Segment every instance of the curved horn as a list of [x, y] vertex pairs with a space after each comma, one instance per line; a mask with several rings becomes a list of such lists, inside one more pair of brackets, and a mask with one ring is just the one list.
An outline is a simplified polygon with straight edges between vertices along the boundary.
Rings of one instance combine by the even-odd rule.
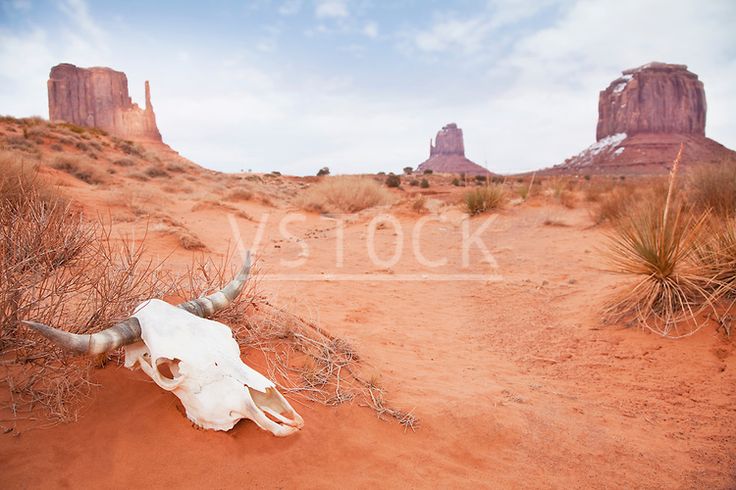
[[60, 330], [41, 323], [29, 321], [21, 321], [54, 342], [75, 353], [92, 355], [99, 354], [133, 343], [141, 339], [141, 328], [138, 319], [134, 317], [129, 318], [102, 331], [92, 334], [76, 334]]
[[[76, 334], [57, 329], [41, 323], [23, 320], [22, 322], [54, 342], [75, 353], [92, 355], [104, 353], [141, 340], [141, 329], [138, 318], [131, 317], [102, 331], [92, 334]], [[229, 284], [219, 291], [203, 298], [199, 298], [177, 305], [178, 307], [203, 318], [209, 317], [229, 304], [240, 294], [248, 278], [251, 266], [250, 253], [248, 253], [244, 265], [236, 277]]]
[[235, 278], [221, 290], [210, 295], [201, 298], [197, 298], [178, 305], [177, 306], [197, 316], [204, 318], [210, 317], [227, 306], [240, 295], [249, 276], [251, 265], [250, 252], [247, 252], [245, 263]]

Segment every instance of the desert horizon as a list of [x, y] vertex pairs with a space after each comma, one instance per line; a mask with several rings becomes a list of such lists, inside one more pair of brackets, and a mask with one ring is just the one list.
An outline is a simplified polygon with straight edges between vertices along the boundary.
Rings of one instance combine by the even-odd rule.
[[543, 2], [371, 3], [336, 0], [194, 4], [13, 0], [0, 7], [0, 267], [0, 488], [121, 488], [164, 485], [175, 488], [733, 488], [736, 484], [736, 365], [732, 314], [736, 298], [736, 164], [731, 21], [736, 13], [730, 2]]

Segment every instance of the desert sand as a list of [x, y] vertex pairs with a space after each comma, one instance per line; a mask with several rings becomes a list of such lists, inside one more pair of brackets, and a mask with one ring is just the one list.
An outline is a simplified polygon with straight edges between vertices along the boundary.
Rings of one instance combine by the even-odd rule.
[[[490, 216], [468, 217], [458, 204], [463, 189], [449, 185], [450, 179], [431, 175], [431, 187], [392, 190], [398, 203], [339, 217], [299, 211], [291, 199], [315, 179], [267, 175], [225, 175], [182, 164], [177, 173], [165, 178], [132, 179], [119, 172], [92, 186], [57, 169], [42, 167], [91, 216], [109, 217], [116, 233], [145, 238], [148, 255], [168, 258], [170, 267], [186, 267], [194, 252], [220, 257], [233, 245], [233, 222], [246, 247], [256, 251], [260, 276], [259, 291], [272, 302], [351, 342], [360, 354], [362, 372], [379, 379], [391, 404], [413, 413], [421, 421], [414, 430], [378, 417], [374, 411], [356, 402], [329, 408], [294, 396], [287, 397], [307, 423], [300, 433], [285, 439], [275, 438], [245, 419], [228, 433], [198, 430], [184, 417], [179, 401], [141, 374], [112, 363], [94, 373], [96, 384], [77, 421], [40, 429], [27, 424], [0, 436], [0, 488], [128, 488], [146, 486], [189, 488], [418, 488], [733, 488], [736, 484], [736, 360], [733, 343], [711, 323], [691, 337], [673, 341], [627, 325], [601, 323], [600, 300], [625, 280], [607, 270], [600, 251], [607, 227], [593, 225], [588, 204], [580, 202], [572, 209], [539, 196], [501, 209], [481, 235], [494, 260], [488, 260], [479, 247], [471, 247], [469, 267], [462, 264], [462, 229], [478, 230]], [[402, 259], [390, 267], [375, 266], [367, 255], [370, 220], [389, 212], [399, 223], [404, 238]], [[390, 223], [375, 230], [376, 251], [384, 258], [392, 255], [399, 233]], [[429, 269], [414, 259], [411, 236], [422, 218], [421, 252], [429, 261], [447, 257], [446, 265]], [[241, 183], [252, 184], [259, 197], [225, 201], [226, 189]], [[410, 210], [411, 195], [425, 193], [428, 211], [420, 215]], [[292, 238], [281, 236], [279, 220], [297, 211], [304, 219], [287, 223]], [[261, 351], [245, 351], [244, 361], [256, 368], [264, 367]], [[196, 252], [183, 247], [182, 230], [201, 241]], [[344, 243], [343, 267], [335, 267], [338, 242]], [[302, 258], [304, 263], [296, 267], [284, 263]], [[263, 240], [252, 243], [262, 225]]]

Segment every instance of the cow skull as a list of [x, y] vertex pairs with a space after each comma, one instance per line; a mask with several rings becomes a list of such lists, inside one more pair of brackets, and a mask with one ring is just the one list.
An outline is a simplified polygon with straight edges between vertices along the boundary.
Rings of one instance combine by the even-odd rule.
[[250, 258], [234, 280], [219, 292], [175, 306], [154, 298], [138, 306], [130, 318], [99, 333], [88, 335], [71, 334], [36, 322], [24, 322], [48, 338], [77, 353], [98, 354], [120, 347], [125, 347], [125, 366], [131, 369], [139, 367], [160, 387], [175, 394], [183, 403], [188, 418], [197, 425], [206, 429], [229, 430], [241, 419], [246, 418], [277, 436], [288, 436], [298, 431], [303, 425], [303, 420], [277, 390], [274, 383], [241, 361], [239, 347], [228, 326], [205, 318], [227, 305], [241, 293], [250, 269]]

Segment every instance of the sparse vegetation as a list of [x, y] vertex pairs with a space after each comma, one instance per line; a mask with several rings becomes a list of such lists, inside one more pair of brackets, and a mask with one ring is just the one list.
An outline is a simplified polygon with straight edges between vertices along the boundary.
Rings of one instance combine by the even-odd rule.
[[403, 168], [403, 173], [406, 175], [412, 175], [413, 173], [413, 167], [410, 167], [408, 166]]
[[330, 175], [330, 170], [327, 166], [323, 167], [318, 171], [316, 175], [319, 177], [323, 176], [327, 176]]
[[471, 216], [475, 215], [499, 208], [503, 205], [506, 199], [506, 193], [503, 187], [498, 185], [489, 185], [487, 186], [479, 187], [466, 192], [464, 198], [467, 211]]
[[377, 205], [389, 204], [392, 200], [391, 194], [370, 178], [350, 176], [339, 176], [327, 178], [304, 191], [297, 199], [298, 205], [304, 209], [320, 212], [338, 212], [353, 213]]
[[105, 182], [104, 174], [97, 170], [94, 164], [85, 157], [70, 155], [56, 157], [51, 166], [56, 169], [64, 172], [82, 181], [93, 185], [100, 184]]
[[424, 178], [421, 180], [420, 187], [425, 189], [430, 187], [429, 181], [425, 178]]

